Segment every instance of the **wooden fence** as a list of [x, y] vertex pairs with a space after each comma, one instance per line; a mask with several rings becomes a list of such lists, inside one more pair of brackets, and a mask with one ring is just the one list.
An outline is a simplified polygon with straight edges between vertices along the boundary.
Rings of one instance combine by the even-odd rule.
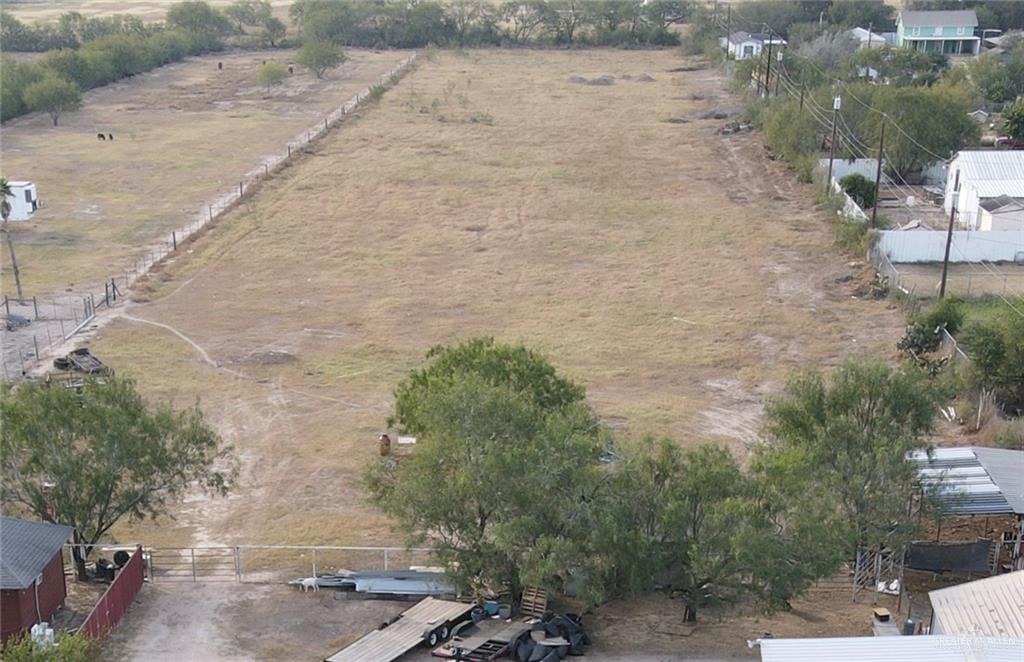
[[140, 544], [127, 563], [122, 567], [113, 581], [80, 627], [78, 631], [94, 638], [101, 638], [120, 621], [129, 608], [144, 582], [145, 576], [142, 548]]

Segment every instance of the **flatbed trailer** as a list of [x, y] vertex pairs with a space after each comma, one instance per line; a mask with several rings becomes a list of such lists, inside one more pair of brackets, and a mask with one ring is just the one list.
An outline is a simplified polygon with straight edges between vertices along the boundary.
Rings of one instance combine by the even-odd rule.
[[454, 626], [470, 618], [475, 605], [427, 597], [398, 616], [396, 620], [369, 633], [329, 657], [325, 658], [325, 662], [391, 662], [424, 642], [432, 648], [448, 638]]

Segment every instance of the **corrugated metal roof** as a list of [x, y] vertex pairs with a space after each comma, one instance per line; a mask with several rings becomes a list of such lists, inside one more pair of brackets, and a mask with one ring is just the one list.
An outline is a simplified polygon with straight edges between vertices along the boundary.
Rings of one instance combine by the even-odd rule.
[[957, 514], [994, 515], [999, 514], [1024, 514], [1024, 480], [1021, 476], [1024, 471], [1024, 451], [968, 447], [964, 448], [939, 448], [932, 451], [930, 456], [925, 450], [908, 453], [908, 460], [918, 464], [918, 472], [922, 483], [932, 490], [931, 497], [950, 513]]
[[858, 637], [790, 639], [760, 639], [761, 662], [864, 662], [869, 660], [873, 662], [1020, 662], [1024, 653], [1024, 639], [929, 635], [919, 636]]
[[903, 11], [899, 13], [899, 22], [906, 27], [943, 27], [947, 26], [954, 27], [962, 26], [976, 27], [978, 23], [976, 12], [972, 10], [946, 10], [944, 11]]
[[1016, 150], [964, 150], [959, 152], [951, 164], [950, 173], [954, 173], [959, 167], [961, 185], [968, 185], [976, 189], [980, 197], [996, 197], [1004, 194], [1013, 197], [1024, 197], [1024, 151]]
[[72, 535], [73, 528], [68, 526], [39, 522], [34, 522], [8, 517], [0, 517], [0, 589], [12, 589], [21, 590], [30, 587], [38, 576]]
[[941, 622], [943, 635], [962, 635], [1024, 638], [1024, 570], [975, 581], [929, 592], [930, 599], [936, 624]]
[[462, 619], [472, 610], [474, 605], [436, 599], [428, 597], [404, 612], [399, 620], [382, 629], [372, 631], [340, 651], [327, 658], [325, 662], [389, 662], [422, 642], [426, 632], [446, 622]]
[[974, 447], [973, 450], [980, 463], [985, 469], [994, 483], [998, 486], [1004, 497], [1017, 514], [1024, 513], [1024, 451], [994, 448]]

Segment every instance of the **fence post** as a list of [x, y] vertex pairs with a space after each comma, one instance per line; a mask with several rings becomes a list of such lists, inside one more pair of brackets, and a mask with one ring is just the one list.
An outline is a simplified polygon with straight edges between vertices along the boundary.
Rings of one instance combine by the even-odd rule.
[[241, 558], [240, 549], [237, 545], [234, 549], [236, 581], [240, 584], [242, 581], [241, 562]]
[[37, 299], [35, 295], [32, 297], [34, 312], [35, 318], [38, 319], [39, 317], [38, 307], [37, 303]]
[[209, 220], [211, 221], [213, 220], [212, 205], [211, 203], [208, 207], [209, 215]]
[[172, 232], [172, 238], [173, 250], [177, 250], [177, 247], [176, 232]]
[[33, 341], [36, 360], [40, 360], [37, 338], [35, 334], [33, 334]]
[[105, 282], [104, 287], [105, 285], [104, 299], [105, 303], [109, 309], [110, 305], [109, 286], [109, 285], [110, 284]]
[[61, 332], [61, 336], [63, 340], [66, 336], [62, 319], [57, 320], [59, 321]]
[[190, 548], [193, 583], [197, 581], [196, 577], [195, 554], [195, 547]]
[[291, 145], [290, 142], [287, 146], [287, 150], [288, 158], [292, 157], [291, 156]]
[[47, 332], [49, 345], [52, 351], [53, 345], [52, 336], [50, 332], [48, 325], [46, 328]]
[[10, 316], [9, 303], [9, 299], [7, 295], [5, 295], [4, 298], [4, 305], [6, 310], [6, 314]]
[[388, 548], [384, 548], [384, 570], [387, 571], [388, 569]]
[[317, 548], [313, 546], [312, 553], [313, 578], [317, 577]]
[[243, 193], [243, 184], [240, 180], [239, 185], [239, 197], [242, 197]]

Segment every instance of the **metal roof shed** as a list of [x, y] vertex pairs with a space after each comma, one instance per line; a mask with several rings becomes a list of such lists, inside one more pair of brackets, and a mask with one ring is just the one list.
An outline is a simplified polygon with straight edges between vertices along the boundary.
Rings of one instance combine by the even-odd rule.
[[953, 636], [894, 636], [890, 637], [856, 637], [789, 639], [759, 639], [762, 662], [863, 662], [867, 660], [874, 662], [1020, 662], [1024, 653], [1024, 639]]
[[974, 447], [960, 448], [938, 448], [931, 452], [917, 451], [908, 454], [908, 460], [917, 464], [921, 483], [932, 489], [932, 497], [951, 514], [968, 515], [1024, 515], [1024, 451]]
[[1008, 573], [929, 592], [933, 611], [931, 632], [936, 635], [1011, 637], [1024, 641], [1024, 570]]

